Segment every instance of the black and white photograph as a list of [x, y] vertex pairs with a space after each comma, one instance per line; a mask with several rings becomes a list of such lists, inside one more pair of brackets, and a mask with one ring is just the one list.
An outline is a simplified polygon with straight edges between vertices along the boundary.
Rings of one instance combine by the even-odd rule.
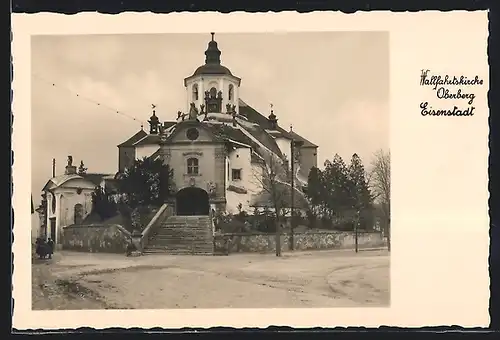
[[132, 309], [390, 307], [391, 195], [391, 161], [389, 143], [389, 31], [222, 33], [208, 31], [203, 33], [135, 34], [39, 35], [31, 37], [31, 180], [32, 310]]
[[15, 14], [12, 26], [12, 138], [13, 160], [12, 317], [14, 329], [51, 331], [78, 329], [180, 329], [203, 330], [215, 327], [257, 329], [279, 326], [300, 329], [351, 327], [421, 327], [449, 325], [481, 327], [489, 325], [489, 294], [488, 135], [488, 12], [355, 12], [318, 11], [307, 13], [143, 13]]

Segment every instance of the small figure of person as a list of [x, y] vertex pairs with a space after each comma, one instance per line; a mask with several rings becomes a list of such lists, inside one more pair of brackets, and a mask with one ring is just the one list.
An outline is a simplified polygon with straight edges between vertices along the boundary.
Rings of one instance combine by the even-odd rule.
[[43, 238], [37, 238], [36, 243], [36, 253], [39, 257], [39, 259], [45, 259], [49, 254], [50, 256], [50, 248], [46, 242]]
[[50, 260], [52, 257], [52, 255], [54, 251], [54, 244], [53, 240], [49, 237], [47, 243], [47, 245], [49, 249], [48, 250], [48, 254]]

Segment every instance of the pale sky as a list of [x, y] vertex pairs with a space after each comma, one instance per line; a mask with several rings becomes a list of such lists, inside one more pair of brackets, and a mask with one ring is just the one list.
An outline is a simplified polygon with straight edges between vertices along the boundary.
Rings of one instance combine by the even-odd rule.
[[[156, 111], [161, 120], [175, 120], [177, 110], [186, 111], [183, 79], [204, 63], [204, 53], [211, 35], [203, 34], [40, 36], [32, 37], [32, 187], [35, 204], [39, 204], [39, 193], [45, 183], [51, 176], [52, 158], [56, 158], [56, 174], [63, 174], [68, 154], [72, 155], [76, 166], [83, 160], [89, 172], [115, 173], [118, 169], [118, 145], [140, 130], [140, 124], [111, 110], [79, 98], [75, 93], [146, 122], [151, 114], [151, 104], [157, 105]], [[280, 125], [287, 130], [292, 123], [296, 132], [318, 145], [318, 165], [338, 153], [347, 161], [356, 152], [367, 165], [376, 149], [389, 147], [389, 34], [385, 32], [322, 32], [316, 33], [215, 34], [223, 63], [236, 76], [241, 78], [240, 98], [267, 117], [272, 102]]]

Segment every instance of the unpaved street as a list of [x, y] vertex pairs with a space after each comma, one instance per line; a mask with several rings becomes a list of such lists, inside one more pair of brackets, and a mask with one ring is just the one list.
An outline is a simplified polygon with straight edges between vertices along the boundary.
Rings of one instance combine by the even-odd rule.
[[103, 254], [92, 254], [65, 252], [57, 254], [51, 262], [33, 263], [33, 309], [97, 309], [108, 308], [131, 309], [208, 308], [268, 308], [389, 306], [389, 257], [387, 251], [363, 251], [357, 254], [350, 251], [325, 251], [286, 253], [280, 259], [270, 254], [236, 254], [221, 257], [205, 256], [180, 256], [152, 255], [128, 258], [123, 255]]

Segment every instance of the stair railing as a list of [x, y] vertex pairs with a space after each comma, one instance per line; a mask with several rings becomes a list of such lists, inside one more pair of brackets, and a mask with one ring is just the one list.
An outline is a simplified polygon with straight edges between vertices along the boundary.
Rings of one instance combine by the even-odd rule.
[[141, 234], [141, 250], [142, 252], [147, 245], [150, 237], [154, 231], [167, 217], [172, 215], [172, 208], [165, 203], [161, 207], [146, 227]]

